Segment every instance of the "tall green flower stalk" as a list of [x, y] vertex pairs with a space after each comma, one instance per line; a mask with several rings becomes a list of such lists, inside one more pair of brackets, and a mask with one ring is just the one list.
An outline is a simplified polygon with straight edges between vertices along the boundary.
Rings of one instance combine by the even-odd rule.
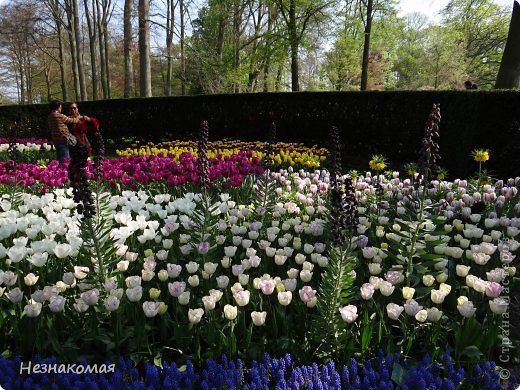
[[434, 104], [425, 127], [424, 134], [421, 142], [421, 146], [418, 164], [421, 176], [419, 183], [418, 203], [417, 220], [416, 225], [412, 233], [411, 242], [408, 253], [407, 260], [407, 271], [406, 278], [408, 288], [411, 284], [411, 276], [413, 272], [413, 258], [416, 251], [416, 246], [425, 222], [425, 201], [428, 193], [429, 181], [436, 173], [439, 169], [438, 163], [440, 156], [438, 141], [439, 137], [439, 126], [441, 118], [440, 108], [440, 104]]
[[483, 174], [482, 165], [484, 163], [488, 161], [490, 157], [490, 153], [488, 149], [474, 149], [471, 154], [474, 160], [474, 161], [478, 162], [479, 166], [477, 180], [477, 191], [480, 192], [480, 188], [484, 183], [484, 177], [487, 177], [487, 174]]
[[[111, 236], [114, 223], [110, 206], [110, 193], [101, 193], [101, 187], [97, 181], [100, 176], [99, 172], [104, 149], [104, 144], [101, 132], [97, 131], [89, 137], [93, 148], [95, 175], [95, 192], [92, 191], [86, 172], [88, 157], [88, 148], [84, 145], [79, 143], [71, 149], [71, 159], [69, 165], [69, 179], [73, 193], [73, 197], [79, 217], [80, 236], [83, 242], [78, 255], [78, 265], [85, 266], [94, 271], [88, 272], [86, 280], [93, 287], [101, 291], [105, 291], [104, 283], [112, 276], [111, 270], [116, 269], [115, 264], [121, 259], [116, 253], [116, 242]], [[107, 334], [99, 327], [98, 311], [88, 313], [92, 323], [89, 336], [96, 342], [102, 343]], [[115, 339], [115, 349], [120, 351], [122, 342], [122, 319], [120, 313], [112, 313], [112, 322]], [[140, 343], [139, 333], [145, 324], [140, 322], [134, 329], [136, 342]], [[140, 319], [139, 314], [136, 318]]]
[[434, 104], [425, 128], [423, 137], [421, 143], [421, 148], [419, 154], [418, 166], [423, 177], [423, 180], [426, 186], [429, 180], [439, 171], [438, 161], [441, 160], [438, 141], [440, 136], [439, 133], [439, 126], [441, 118], [440, 105], [438, 104]]
[[8, 156], [8, 160], [4, 167], [7, 172], [14, 172], [14, 180], [9, 187], [11, 194], [11, 201], [14, 207], [18, 206], [20, 204], [23, 191], [20, 191], [20, 182], [18, 179], [17, 165], [20, 158], [20, 153], [17, 147], [17, 133], [18, 125], [16, 121], [9, 127], [9, 139]]
[[94, 182], [96, 198], [97, 212], [98, 213], [100, 212], [99, 205], [100, 203], [97, 197], [100, 192], [100, 182], [102, 177], [101, 170], [101, 165], [102, 165], [105, 152], [105, 145], [104, 140], [100, 131], [97, 129], [88, 134], [92, 150], [92, 159], [94, 170]]
[[276, 203], [276, 195], [275, 191], [276, 183], [272, 176], [272, 171], [274, 168], [274, 162], [273, 158], [274, 150], [274, 145], [276, 141], [276, 136], [277, 130], [275, 122], [270, 123], [266, 147], [264, 154], [263, 164], [265, 168], [264, 173], [258, 177], [255, 183], [255, 187], [256, 189], [253, 201], [256, 211], [261, 217], [262, 226], [261, 231], [264, 232], [266, 228], [264, 221], [271, 213]]
[[[77, 212], [83, 216], [81, 224], [81, 229], [83, 238], [95, 263], [98, 276], [97, 284], [103, 283], [107, 277], [106, 272], [105, 258], [112, 257], [114, 250], [114, 244], [108, 235], [112, 227], [110, 220], [110, 213], [108, 209], [108, 201], [107, 196], [101, 198], [99, 192], [99, 186], [96, 186], [96, 192], [95, 197], [91, 189], [89, 181], [86, 173], [86, 169], [88, 160], [88, 147], [80, 142], [70, 149], [71, 156], [69, 167], [69, 178], [70, 184], [73, 190], [73, 196], [74, 200], [77, 204]], [[104, 151], [104, 143], [101, 134], [97, 130], [92, 138], [93, 140], [93, 150], [95, 158], [95, 170], [96, 178], [99, 178], [100, 161]]]
[[[201, 193], [201, 200], [203, 207], [200, 213], [195, 213], [194, 218], [197, 225], [197, 236], [195, 239], [199, 241], [194, 243], [194, 246], [199, 246], [206, 242], [207, 237], [210, 233], [210, 227], [213, 227], [216, 222], [214, 216], [212, 217], [217, 206], [211, 206], [211, 194], [208, 192], [210, 183], [208, 172], [208, 159], [207, 155], [208, 151], [209, 125], [207, 121], [203, 121], [199, 129], [197, 148], [199, 177]], [[202, 257], [204, 258], [205, 252]]]
[[201, 187], [203, 192], [205, 192], [209, 184], [208, 171], [208, 160], [207, 156], [208, 148], [209, 126], [207, 121], [203, 121], [199, 129], [198, 140], [198, 150], [197, 148], [198, 160], [199, 178]]
[[95, 215], [96, 211], [92, 192], [90, 188], [86, 170], [88, 158], [88, 150], [87, 146], [81, 143], [77, 143], [75, 146], [70, 148], [71, 158], [69, 164], [69, 169], [68, 173], [69, 179], [73, 192], [73, 198], [77, 205], [78, 213], [82, 214], [86, 219], [90, 219]]
[[276, 123], [272, 122], [269, 127], [267, 142], [267, 146], [265, 152], [264, 165], [267, 170], [272, 170], [274, 163], [273, 157], [274, 153], [274, 146], [276, 141], [277, 131]]
[[356, 263], [356, 258], [352, 253], [352, 239], [353, 229], [357, 223], [357, 208], [351, 179], [347, 177], [343, 179], [341, 172], [341, 148], [338, 129], [332, 126], [330, 135], [331, 141], [330, 149], [332, 165], [331, 169], [332, 179], [331, 188], [329, 224], [332, 234], [331, 247], [329, 251], [329, 261], [319, 289], [317, 307], [320, 315], [315, 318], [311, 330], [320, 340], [315, 352], [316, 356], [328, 360], [345, 361], [350, 352], [348, 347], [349, 341], [348, 326], [340, 314], [340, 309], [351, 301], [353, 294], [354, 277], [352, 272]]
[[344, 247], [352, 233], [352, 228], [356, 226], [357, 222], [357, 207], [351, 178], [347, 176], [343, 177], [342, 173], [341, 146], [338, 128], [334, 126], [330, 130], [331, 147], [330, 145], [331, 165], [331, 221], [334, 245]]

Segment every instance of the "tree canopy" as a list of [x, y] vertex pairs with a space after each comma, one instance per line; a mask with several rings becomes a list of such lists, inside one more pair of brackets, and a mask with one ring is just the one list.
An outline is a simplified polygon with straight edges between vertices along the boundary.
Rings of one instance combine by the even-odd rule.
[[5, 0], [0, 7], [0, 103], [39, 103], [53, 99], [78, 100], [140, 96], [162, 96], [192, 94], [317, 90], [461, 89], [465, 80], [470, 80], [482, 89], [494, 88], [507, 37], [512, 7], [502, 8], [493, 0], [449, 0], [436, 24], [424, 14], [399, 15], [399, 0], [64, 0]]

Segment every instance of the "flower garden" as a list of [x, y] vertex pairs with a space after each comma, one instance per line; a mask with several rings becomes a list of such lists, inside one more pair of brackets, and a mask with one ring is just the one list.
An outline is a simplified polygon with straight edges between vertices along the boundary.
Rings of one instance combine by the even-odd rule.
[[392, 171], [382, 155], [372, 157], [366, 173], [342, 170], [337, 134], [332, 131], [333, 144], [329, 150], [279, 143], [207, 142], [207, 125], [202, 125], [199, 142], [137, 146], [116, 152], [117, 156], [80, 161], [75, 154], [63, 167], [52, 160], [53, 150], [42, 140], [7, 140], [0, 147], [0, 321], [1, 333], [0, 385], [7, 389], [30, 388], [112, 388], [383, 389], [513, 389], [518, 385], [510, 369], [519, 362], [518, 309], [513, 300], [518, 291], [517, 267], [520, 244], [520, 177], [493, 181], [481, 170], [491, 154], [486, 150], [474, 151], [476, 177], [449, 181], [439, 175], [438, 124], [435, 110], [427, 123], [420, 161]]

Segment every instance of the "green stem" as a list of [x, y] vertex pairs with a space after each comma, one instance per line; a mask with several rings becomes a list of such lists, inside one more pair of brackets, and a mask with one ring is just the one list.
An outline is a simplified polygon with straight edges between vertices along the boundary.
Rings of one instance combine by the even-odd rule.
[[479, 162], [479, 169], [477, 181], [477, 192], [480, 192], [481, 181], [482, 177], [481, 176], [481, 172], [482, 162]]
[[421, 196], [419, 200], [419, 210], [416, 227], [412, 237], [410, 248], [408, 255], [407, 273], [406, 277], [407, 281], [407, 286], [410, 287], [411, 283], [411, 276], [413, 272], [413, 258], [417, 241], [424, 218], [424, 207], [427, 189], [427, 177], [426, 175], [423, 182], [423, 186]]
[[120, 353], [120, 317], [118, 311], [120, 310], [116, 310], [111, 314], [116, 317], [112, 317], [115, 318], [115, 336], [116, 352], [119, 357]]
[[92, 242], [97, 260], [98, 261], [99, 271], [98, 275], [100, 276], [100, 282], [105, 281], [105, 273], [103, 261], [103, 254], [101, 246], [98, 238], [95, 232], [93, 224], [91, 219], [87, 218], [85, 221], [88, 227], [89, 233], [92, 238]]

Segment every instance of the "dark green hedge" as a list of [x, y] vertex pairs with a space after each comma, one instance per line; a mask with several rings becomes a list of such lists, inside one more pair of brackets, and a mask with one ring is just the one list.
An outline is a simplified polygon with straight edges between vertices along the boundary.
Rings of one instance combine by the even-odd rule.
[[[442, 117], [441, 124], [441, 164], [455, 176], [467, 176], [475, 172], [476, 166], [469, 155], [473, 148], [489, 148], [493, 155], [486, 167], [499, 178], [520, 175], [520, 92], [450, 91], [442, 92], [432, 91], [396, 92], [317, 92], [219, 95], [162, 98], [121, 99], [80, 103], [80, 112], [101, 119], [105, 136], [119, 143], [130, 138], [149, 140], [193, 139], [201, 121], [207, 119], [210, 123], [210, 139], [229, 139], [265, 140], [270, 121], [274, 120], [277, 124], [279, 140], [327, 146], [329, 127], [334, 124], [340, 129], [345, 150], [344, 167], [365, 169], [372, 153], [384, 154], [396, 169], [406, 162], [416, 161], [421, 137], [428, 117], [434, 103], [440, 103]], [[11, 121], [26, 121], [22, 128], [30, 128], [34, 136], [47, 136], [46, 125], [47, 105], [27, 106], [0, 106], [0, 130], [4, 135]]]

